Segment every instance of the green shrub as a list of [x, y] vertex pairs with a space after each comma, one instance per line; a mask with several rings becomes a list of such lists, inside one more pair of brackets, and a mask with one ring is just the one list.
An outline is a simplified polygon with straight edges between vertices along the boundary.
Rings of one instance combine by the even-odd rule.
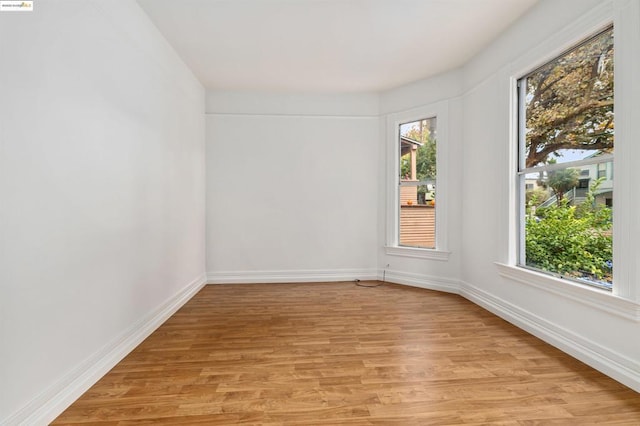
[[581, 205], [579, 210], [574, 206], [568, 206], [565, 202], [545, 209], [543, 218], [535, 217], [526, 219], [526, 261], [527, 265], [573, 277], [611, 281], [612, 242], [611, 229], [611, 209], [605, 206], [596, 206], [588, 208]]
[[538, 189], [528, 190], [525, 193], [525, 201], [527, 205], [531, 205], [536, 206], [544, 202], [549, 198], [549, 194], [547, 190], [542, 188], [536, 188]]

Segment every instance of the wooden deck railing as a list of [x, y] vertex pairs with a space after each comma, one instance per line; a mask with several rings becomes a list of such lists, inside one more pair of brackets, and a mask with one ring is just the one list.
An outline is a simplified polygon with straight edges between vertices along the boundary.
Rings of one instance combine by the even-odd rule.
[[426, 205], [417, 205], [402, 205], [400, 211], [400, 245], [430, 248], [435, 248], [435, 207]]

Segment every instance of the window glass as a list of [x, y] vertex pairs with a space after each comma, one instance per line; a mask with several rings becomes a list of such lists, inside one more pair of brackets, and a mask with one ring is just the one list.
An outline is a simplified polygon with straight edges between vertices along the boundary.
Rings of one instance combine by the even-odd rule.
[[435, 248], [435, 229], [436, 181], [436, 118], [432, 117], [415, 121], [401, 125], [399, 129], [399, 198], [398, 202], [399, 214], [399, 245], [404, 246], [426, 248]]
[[537, 69], [525, 77], [526, 87], [525, 97], [526, 111], [526, 140], [524, 154], [524, 167], [529, 168], [541, 164], [570, 162], [587, 158], [598, 153], [613, 151], [614, 122], [613, 105], [613, 30], [608, 29], [561, 56]]
[[526, 192], [521, 209], [520, 265], [533, 268], [565, 278], [608, 289], [612, 288], [612, 237], [613, 179], [607, 179], [607, 169], [612, 167], [614, 149], [613, 70], [613, 30], [609, 28], [518, 80], [519, 124], [519, 177], [521, 190]]

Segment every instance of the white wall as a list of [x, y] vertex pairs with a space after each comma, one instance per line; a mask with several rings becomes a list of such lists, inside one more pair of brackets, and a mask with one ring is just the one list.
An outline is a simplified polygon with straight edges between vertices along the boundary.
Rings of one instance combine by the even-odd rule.
[[[615, 16], [617, 52], [617, 83], [619, 100], [621, 75], [627, 75], [623, 94], [632, 99], [639, 85], [628, 84], [638, 65], [637, 38], [638, 7], [635, 2], [623, 0], [614, 2], [567, 0], [543, 1], [463, 68], [379, 94], [376, 114], [374, 97], [246, 94], [218, 92], [208, 93], [207, 144], [208, 197], [207, 264], [210, 282], [285, 281], [349, 278], [376, 267], [370, 257], [375, 256], [379, 277], [384, 269], [388, 281], [457, 292], [630, 386], [640, 390], [640, 343], [638, 339], [640, 308], [633, 297], [605, 294], [580, 286], [569, 286], [526, 275], [522, 276], [496, 264], [513, 262], [513, 197], [511, 113], [511, 83], [529, 59], [538, 62], [551, 57], [586, 35], [580, 28], [603, 21], [602, 15]], [[447, 155], [441, 170], [448, 189], [437, 196], [446, 198], [447, 260], [416, 258], [387, 251], [389, 220], [389, 180], [394, 148], [389, 125], [394, 117], [428, 109], [435, 105], [446, 110], [446, 133]], [[617, 142], [618, 164], [640, 157], [627, 141], [637, 138], [637, 130], [627, 123], [638, 117], [637, 106], [628, 101], [617, 103]], [[339, 155], [351, 142], [364, 149], [376, 136], [378, 141], [376, 170], [371, 170], [371, 162], [359, 157], [347, 165]], [[618, 238], [617, 260], [621, 252], [638, 253], [638, 248], [630, 242], [639, 237], [637, 220], [626, 219], [629, 231]], [[362, 218], [371, 210], [371, 203], [376, 203], [377, 220], [367, 219], [354, 227], [341, 199], [360, 198], [352, 213]], [[299, 175], [309, 180], [320, 194], [336, 194], [323, 211], [313, 196], [304, 192], [307, 182], [295, 180]], [[639, 185], [621, 183], [621, 177], [630, 175], [616, 168], [616, 191], [627, 192], [627, 200], [638, 200], [631, 193]], [[370, 250], [372, 226], [376, 228], [376, 252]], [[616, 204], [632, 212], [638, 201]], [[339, 173], [333, 181], [323, 169], [334, 169]], [[304, 201], [289, 208], [291, 198]], [[616, 286], [624, 288], [625, 280], [619, 279]], [[229, 175], [240, 184], [229, 184]], [[321, 170], [305, 165], [318, 163]], [[368, 182], [377, 179], [376, 190]], [[348, 175], [348, 168], [361, 172]], [[364, 184], [368, 192], [357, 192]], [[342, 253], [339, 245], [349, 245]], [[355, 136], [369, 134], [362, 140]]]
[[349, 280], [357, 278], [376, 278], [376, 257], [378, 132], [377, 95], [285, 95], [208, 92], [207, 113], [207, 269], [210, 282], [263, 282]]
[[[514, 219], [513, 200], [514, 193], [511, 155], [514, 147], [510, 124], [512, 78], [517, 78], [550, 56], [556, 55], [597, 28], [609, 17], [614, 18], [616, 45], [616, 213], [637, 211], [639, 176], [631, 173], [633, 166], [627, 159], [633, 158], [637, 169], [639, 129], [630, 125], [632, 115], [638, 121], [637, 105], [638, 93], [637, 72], [640, 59], [638, 29], [640, 25], [640, 9], [637, 2], [624, 0], [615, 2], [568, 0], [559, 2], [546, 0], [539, 3], [515, 25], [465, 67], [465, 82], [463, 134], [464, 139], [463, 164], [463, 247], [461, 292], [468, 297], [630, 386], [640, 391], [640, 307], [627, 290], [625, 298], [620, 297], [628, 285], [638, 288], [637, 280], [631, 282], [617, 274], [615, 295], [607, 294], [581, 286], [573, 286], [511, 268], [500, 267], [497, 263], [513, 264]], [[621, 252], [637, 253], [638, 229], [623, 223], [624, 218], [618, 214], [615, 219], [617, 245], [615, 263], [618, 271], [627, 270], [619, 256]], [[636, 95], [630, 103], [622, 97], [623, 92]]]
[[32, 13], [4, 13], [0, 15], [0, 352], [0, 423], [44, 424], [117, 361], [204, 281], [204, 90], [133, 1], [79, 1], [37, 2]]
[[[565, 0], [561, 1], [545, 0], [539, 3], [481, 53], [461, 69], [385, 92], [380, 95], [380, 110], [384, 117], [426, 107], [437, 102], [448, 105], [451, 152], [447, 162], [450, 190], [437, 196], [449, 196], [448, 231], [450, 258], [446, 261], [390, 256], [385, 249], [387, 228], [394, 225], [386, 218], [388, 199], [379, 201], [379, 268], [387, 268], [394, 282], [457, 292], [630, 386], [640, 391], [640, 316], [638, 270], [640, 227], [637, 214], [623, 213], [638, 211], [640, 204], [637, 190], [640, 186], [640, 175], [631, 173], [640, 154], [637, 142], [640, 132], [632, 123], [640, 121], [638, 70], [640, 66], [640, 5], [632, 0], [603, 1]], [[614, 262], [617, 266], [616, 291], [614, 295], [553, 281], [497, 264], [513, 264], [514, 252], [514, 178], [512, 171], [513, 140], [511, 122], [511, 80], [535, 65], [558, 54], [585, 36], [584, 28], [596, 28], [607, 20], [607, 15], [616, 22], [616, 213], [614, 224], [617, 230]], [[394, 143], [385, 123], [381, 123], [380, 187], [393, 176], [388, 163], [393, 155], [388, 146]]]
[[[462, 188], [462, 127], [463, 115], [461, 95], [462, 91], [462, 70], [454, 70], [429, 79], [412, 83], [380, 94], [380, 150], [382, 154], [378, 166], [379, 187], [381, 192], [378, 207], [378, 257], [379, 277], [393, 282], [434, 289], [457, 292], [462, 254], [461, 240]], [[395, 182], [396, 141], [397, 129], [394, 122], [397, 118], [402, 122], [425, 118], [423, 113], [431, 110], [443, 113], [438, 118], [438, 172], [436, 213], [437, 231], [445, 234], [439, 239], [445, 243], [438, 249], [449, 253], [447, 260], [438, 260], [412, 257], [415, 253], [401, 253], [402, 249], [390, 253], [385, 246], [392, 244], [389, 229], [397, 226], [396, 220], [390, 212], [390, 207], [396, 209]]]
[[[209, 282], [316, 281], [375, 277], [388, 263], [391, 280], [460, 293], [639, 390], [640, 305], [622, 298], [589, 294], [583, 289], [559, 294], [551, 287], [501, 276], [495, 262], [510, 262], [510, 79], [523, 57], [560, 36], [577, 20], [601, 6], [612, 8], [616, 21], [616, 50], [622, 52], [627, 84], [639, 73], [640, 9], [635, 1], [544, 0], [464, 68], [379, 94], [307, 95], [208, 92], [203, 118], [204, 91], [133, 1], [72, 0], [64, 2], [37, 2], [35, 12], [0, 16], [0, 422], [46, 422], [51, 414], [67, 405], [197, 289], [206, 267]], [[443, 172], [447, 178], [447, 232], [447, 261], [396, 256], [387, 254], [388, 118], [437, 104], [447, 106], [448, 150]], [[616, 109], [617, 161], [630, 168], [640, 148], [617, 143], [620, 134], [629, 141], [640, 136], [630, 123], [640, 121], [638, 101]], [[616, 242], [618, 260], [639, 258], [640, 218], [626, 221], [626, 231]], [[631, 212], [640, 208], [637, 193], [639, 174], [624, 183], [616, 165], [616, 203], [624, 197]], [[616, 98], [640, 98], [638, 82], [620, 88], [617, 74]], [[205, 229], [205, 137], [206, 141], [206, 234]]]

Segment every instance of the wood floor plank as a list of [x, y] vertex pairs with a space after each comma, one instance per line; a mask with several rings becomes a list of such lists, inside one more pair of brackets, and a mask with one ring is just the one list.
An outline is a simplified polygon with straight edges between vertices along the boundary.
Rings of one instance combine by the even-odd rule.
[[457, 295], [387, 284], [370, 289], [343, 282], [334, 283], [230, 285], [208, 285], [55, 420], [55, 425], [222, 425], [243, 424], [266, 425], [482, 425], [578, 425], [593, 424], [640, 425], [640, 395]]

